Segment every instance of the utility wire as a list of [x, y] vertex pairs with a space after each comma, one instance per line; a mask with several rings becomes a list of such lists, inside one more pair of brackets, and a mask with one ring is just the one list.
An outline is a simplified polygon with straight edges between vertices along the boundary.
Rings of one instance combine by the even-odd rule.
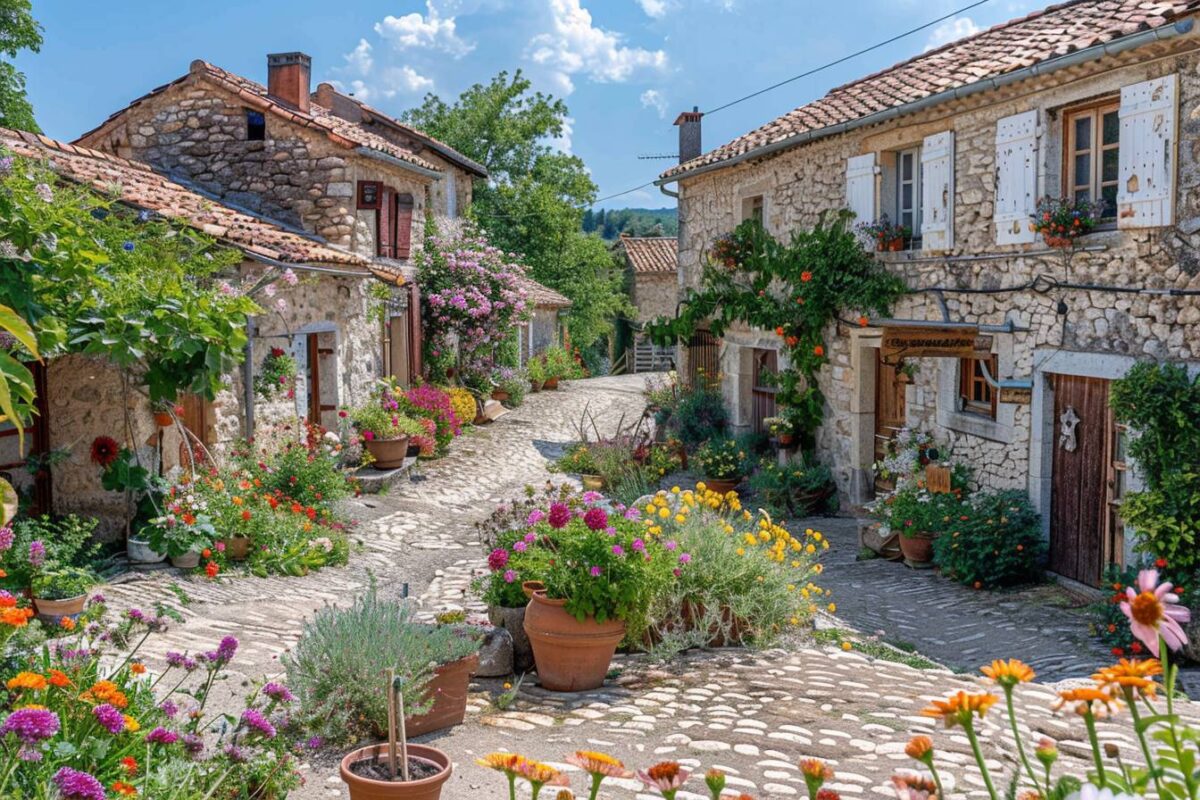
[[710, 115], [798, 80], [812, 75], [895, 42], [939, 23], [950, 19], [960, 14], [990, 2], [990, 0], [978, 0], [957, 10], [929, 22], [896, 35], [886, 40], [842, 57], [739, 98], [704, 112], [706, 115]]

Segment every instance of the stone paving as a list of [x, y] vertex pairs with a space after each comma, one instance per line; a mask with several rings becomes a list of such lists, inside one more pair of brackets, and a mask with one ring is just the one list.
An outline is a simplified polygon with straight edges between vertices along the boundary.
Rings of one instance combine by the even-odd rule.
[[[918, 713], [929, 700], [979, 683], [943, 668], [923, 669], [795, 639], [769, 651], [693, 651], [661, 664], [644, 657], [617, 657], [616, 676], [601, 690], [573, 695], [545, 693], [531, 675], [508, 708], [497, 707], [502, 680], [473, 681], [467, 723], [431, 739], [456, 760], [456, 771], [442, 795], [446, 800], [507, 797], [503, 783], [472, 760], [495, 749], [514, 750], [558, 765], [574, 749], [602, 749], [640, 767], [668, 757], [697, 769], [719, 766], [730, 774], [730, 788], [761, 799], [804, 795], [796, 760], [809, 756], [825, 757], [839, 772], [832, 786], [847, 797], [896, 796], [887, 779], [895, 769], [910, 766], [902, 749], [912, 732], [933, 732], [933, 722]], [[347, 603], [374, 576], [384, 594], [399, 597], [407, 589], [426, 614], [442, 608], [481, 609], [465, 590], [483, 560], [472, 524], [500, 502], [552, 477], [545, 466], [576, 435], [573, 429], [585, 407], [608, 429], [640, 413], [642, 378], [634, 376], [574, 382], [562, 392], [532, 395], [523, 407], [457, 441], [448, 457], [422, 467], [422, 474], [385, 495], [356, 500], [349, 511], [363, 522], [355, 533], [361, 544], [347, 568], [323, 570], [303, 578], [230, 577], [211, 582], [164, 570], [127, 576], [104, 592], [117, 607], [167, 602], [179, 609], [187, 622], [150, 641], [151, 667], [169, 650], [206, 648], [227, 632], [243, 641], [226, 701], [242, 694], [249, 679], [280, 674], [279, 657], [297, 638], [306, 616], [326, 603]], [[935, 660], [965, 670], [1000, 655], [1026, 658], [1051, 680], [1083, 677], [1105, 659], [1078, 629], [1079, 615], [1035, 594], [997, 595], [971, 592], [934, 576], [881, 561], [857, 562], [853, 519], [808, 520], [833, 541], [822, 583], [834, 589], [839, 618], [820, 619], [822, 627], [854, 628], [894, 643], [913, 645]], [[1051, 686], [1034, 683], [1021, 689], [1022, 722], [1032, 739], [1045, 734], [1059, 741], [1065, 759], [1078, 768], [1087, 754], [1077, 719], [1050, 714]], [[957, 731], [933, 733], [946, 765], [945, 782], [981, 796], [981, 785], [964, 766], [970, 758], [966, 739]], [[326, 753], [307, 764], [307, 785], [292, 797], [304, 800], [347, 797], [336, 770], [336, 753]], [[983, 726], [987, 756], [1010, 773], [1013, 757], [998, 734], [1005, 717], [993, 711]], [[1133, 750], [1128, 728], [1104, 725], [1100, 738], [1117, 742], [1128, 759]], [[634, 781], [616, 781], [601, 796], [650, 798]], [[696, 777], [679, 798], [701, 798], [702, 782]], [[1196, 704], [1183, 704], [1186, 717], [1200, 717]]]

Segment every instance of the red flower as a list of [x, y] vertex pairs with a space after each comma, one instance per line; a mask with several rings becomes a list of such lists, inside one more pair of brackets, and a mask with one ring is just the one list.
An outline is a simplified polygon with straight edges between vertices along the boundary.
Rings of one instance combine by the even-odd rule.
[[115, 461], [119, 454], [119, 445], [113, 438], [106, 436], [99, 436], [92, 442], [90, 455], [93, 462], [103, 468], [107, 468]]
[[1124, 649], [1120, 647], [1114, 647], [1111, 651], [1113, 655], [1119, 657], [1124, 655]]
[[808, 271], [801, 272], [801, 281], [805, 283], [811, 281], [812, 277], [812, 272]]
[[205, 574], [211, 579], [215, 578], [219, 574], [220, 568], [218, 564], [214, 561], [209, 561], [205, 567]]
[[784, 328], [781, 326], [777, 326], [775, 330], [776, 334], [780, 336], [784, 336]]
[[284, 356], [284, 350], [280, 348], [274, 347], [270, 351], [271, 356], [276, 358]]
[[201, 556], [206, 559], [211, 558], [212, 552], [210, 548], [204, 548], [201, 553]]
[[785, 340], [786, 344], [790, 347], [795, 347], [799, 340], [796, 336], [787, 336]]
[[1139, 641], [1133, 641], [1130, 646], [1131, 651], [1136, 654], [1141, 654], [1143, 647]]
[[869, 324], [869, 319], [865, 316], [860, 316], [858, 320], [859, 327], [867, 327]]
[[1160, 569], [1167, 567], [1167, 563], [1166, 559], [1162, 558], [1158, 558], [1155, 562], [1155, 566]]
[[195, 524], [196, 520], [195, 516], [189, 513], [182, 514], [182, 521], [187, 525], [191, 525]]
[[825, 353], [824, 349], [822, 345], [816, 345], [813, 349], [813, 353], [817, 358], [823, 357]]
[[129, 775], [135, 774], [138, 770], [138, 761], [133, 757], [125, 757], [120, 760], [121, 765]]
[[249, 521], [252, 515], [250, 511], [246, 510], [241, 513], [242, 521]]

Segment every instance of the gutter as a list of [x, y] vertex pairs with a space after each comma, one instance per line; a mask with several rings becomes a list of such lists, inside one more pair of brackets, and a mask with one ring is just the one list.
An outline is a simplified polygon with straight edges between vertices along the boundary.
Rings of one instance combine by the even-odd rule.
[[360, 146], [355, 148], [356, 153], [396, 166], [400, 167], [435, 180], [440, 180], [444, 178], [444, 174], [439, 171], [426, 168], [367, 147]]
[[340, 277], [356, 278], [363, 279], [373, 274], [368, 268], [363, 268], [369, 271], [361, 272], [325, 267], [321, 267], [307, 264], [284, 262], [266, 256], [242, 250], [245, 256], [260, 263], [281, 269], [290, 269], [296, 271], [312, 272]]
[[904, 115], [915, 113], [952, 100], [959, 100], [1026, 80], [1119, 54], [1144, 45], [1191, 33], [1195, 24], [1195, 17], [1177, 20], [1173, 25], [1160, 27], [1049, 59], [1009, 73], [940, 92], [912, 102], [882, 110], [857, 119], [798, 134], [758, 147], [724, 160], [695, 168], [654, 182], [660, 186], [728, 167], [810, 142], [891, 120]]

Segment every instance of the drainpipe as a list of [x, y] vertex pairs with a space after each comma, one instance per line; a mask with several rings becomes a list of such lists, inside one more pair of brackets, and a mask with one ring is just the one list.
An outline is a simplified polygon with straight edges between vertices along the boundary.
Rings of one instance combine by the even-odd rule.
[[252, 316], [247, 322], [247, 341], [244, 348], [243, 381], [245, 436], [248, 440], [253, 437], [255, 428], [253, 376], [254, 370], [254, 338], [256, 334], [256, 323]]

